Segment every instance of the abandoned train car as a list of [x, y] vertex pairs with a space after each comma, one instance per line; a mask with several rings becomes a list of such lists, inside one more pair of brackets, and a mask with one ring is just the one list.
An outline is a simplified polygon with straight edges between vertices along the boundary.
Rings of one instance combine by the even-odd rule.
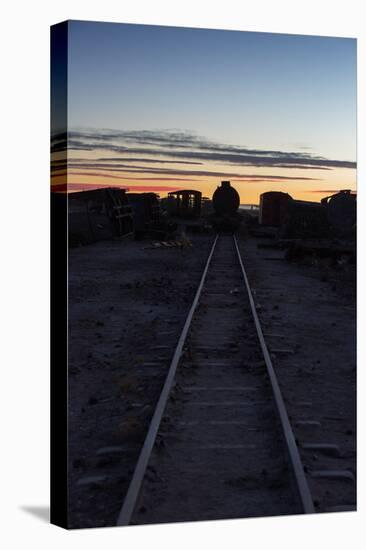
[[296, 200], [288, 200], [286, 215], [284, 222], [281, 227], [281, 235], [290, 238], [302, 237], [305, 238], [328, 237], [329, 233], [329, 226], [327, 220], [327, 215], [326, 210], [320, 203], [308, 201]]
[[97, 241], [126, 236], [132, 233], [133, 229], [133, 216], [131, 206], [129, 205], [125, 190], [117, 188], [102, 188], [98, 189], [76, 192], [60, 195], [59, 200], [68, 200], [68, 208], [69, 246], [76, 246], [92, 243]]
[[127, 195], [133, 211], [134, 223], [134, 237], [138, 239], [146, 237], [165, 238], [171, 234], [176, 228], [176, 224], [171, 220], [169, 220], [166, 212], [162, 206], [162, 202], [158, 194], [150, 192], [144, 193], [128, 193]]
[[332, 233], [338, 236], [355, 237], [356, 229], [357, 207], [357, 201], [356, 194], [351, 192], [350, 190], [343, 190], [336, 194], [326, 197], [321, 200], [321, 204], [325, 206], [327, 211], [327, 219]]
[[269, 191], [271, 192], [266, 192], [260, 195], [259, 220], [258, 219], [260, 225], [279, 227], [285, 222], [286, 214], [287, 216], [288, 202], [293, 198], [287, 193]]
[[161, 211], [159, 201], [159, 196], [155, 193], [151, 192], [141, 193], [129, 193], [127, 195], [128, 200], [133, 212], [134, 224], [134, 234], [136, 238], [139, 238], [154, 231], [158, 227], [161, 217]]
[[201, 208], [202, 192], [195, 190], [179, 190], [169, 192], [166, 203], [169, 215], [187, 219], [198, 218], [201, 213]]
[[240, 203], [240, 198], [238, 192], [231, 186], [230, 181], [222, 181], [220, 186], [216, 189], [213, 195], [212, 202], [214, 212], [210, 217], [211, 223], [216, 231], [225, 231], [232, 232], [238, 229], [241, 219], [241, 217], [238, 211]]
[[349, 191], [342, 191], [323, 199], [320, 203], [293, 199], [289, 194], [281, 192], [265, 192], [260, 197], [259, 225], [276, 227], [281, 235], [289, 238], [304, 237], [350, 236], [354, 230], [356, 222], [356, 196]]

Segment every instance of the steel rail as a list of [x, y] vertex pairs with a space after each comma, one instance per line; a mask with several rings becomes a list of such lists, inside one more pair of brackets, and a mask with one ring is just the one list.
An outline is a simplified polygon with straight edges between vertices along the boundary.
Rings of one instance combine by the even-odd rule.
[[295, 477], [304, 513], [315, 513], [315, 509], [296, 442], [289, 419], [277, 378], [264, 337], [256, 309], [249, 282], [242, 260], [236, 237], [234, 235], [234, 241], [242, 273], [249, 299], [251, 309], [255, 324], [258, 337], [270, 380], [275, 401], [290, 460]]
[[116, 526], [124, 526], [129, 524], [137, 501], [143, 480], [160, 425], [173, 383], [188, 331], [202, 291], [210, 263], [218, 240], [218, 236], [216, 236], [207, 260], [197, 291], [180, 336], [170, 365], [166, 379], [155, 410], [142, 448], [123, 504], [118, 517]]

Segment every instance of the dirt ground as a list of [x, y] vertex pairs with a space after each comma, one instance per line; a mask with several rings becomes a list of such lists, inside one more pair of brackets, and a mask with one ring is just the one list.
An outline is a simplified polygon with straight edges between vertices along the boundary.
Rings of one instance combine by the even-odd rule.
[[69, 265], [69, 519], [71, 527], [85, 527], [113, 525], [121, 505], [135, 463], [178, 338], [196, 290], [212, 241], [212, 237], [192, 237], [192, 248], [152, 248], [150, 241], [106, 241], [70, 250]]
[[[119, 511], [176, 343], [196, 290], [214, 235], [192, 236], [192, 248], [151, 248], [149, 241], [108, 241], [70, 250], [69, 273], [69, 527], [88, 527], [113, 525]], [[355, 503], [355, 361], [355, 319], [354, 266], [335, 266], [284, 261], [284, 252], [257, 248], [258, 240], [241, 238], [240, 246], [275, 367], [301, 451], [318, 511], [352, 507]], [[321, 477], [324, 470], [333, 471], [333, 477]]]
[[285, 261], [285, 251], [258, 248], [261, 239], [250, 239], [241, 242], [241, 249], [265, 335], [303, 461], [311, 491], [317, 511], [355, 510], [356, 498], [356, 295], [355, 265], [337, 263], [324, 259], [305, 258], [300, 262]]

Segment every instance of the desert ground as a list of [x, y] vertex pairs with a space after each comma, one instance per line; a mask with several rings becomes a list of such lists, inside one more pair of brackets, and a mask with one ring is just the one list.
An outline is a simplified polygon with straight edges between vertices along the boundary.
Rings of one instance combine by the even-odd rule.
[[[197, 288], [213, 239], [213, 233], [190, 235], [190, 245], [174, 246], [155, 246], [153, 241], [126, 239], [102, 242], [71, 249], [69, 255], [69, 517], [71, 527], [113, 526], [121, 506], [177, 341]], [[308, 258], [289, 262], [284, 251], [258, 247], [264, 240], [242, 234], [238, 239], [267, 342], [300, 449], [306, 472], [333, 470], [335, 479], [308, 476], [316, 508], [319, 512], [355, 508], [356, 443], [355, 430], [356, 354], [355, 265]], [[338, 471], [348, 471], [350, 476], [336, 477]], [[317, 448], [318, 443], [329, 443], [329, 448]]]

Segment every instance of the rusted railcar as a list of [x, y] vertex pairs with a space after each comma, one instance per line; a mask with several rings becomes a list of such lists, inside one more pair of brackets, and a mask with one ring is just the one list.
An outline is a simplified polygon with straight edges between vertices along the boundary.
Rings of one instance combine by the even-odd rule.
[[356, 194], [351, 192], [351, 190], [342, 190], [339, 192], [322, 199], [321, 203], [327, 208], [327, 218], [331, 231], [338, 236], [350, 236], [355, 234], [357, 211], [357, 199]]
[[134, 234], [137, 239], [157, 229], [161, 221], [161, 211], [158, 194], [151, 192], [147, 192], [145, 193], [127, 193], [128, 200], [132, 208], [134, 219]]
[[133, 210], [134, 220], [134, 235], [137, 240], [146, 236], [153, 236], [156, 238], [164, 238], [176, 229], [176, 224], [169, 220], [165, 211], [162, 207], [160, 198], [158, 194], [151, 192], [145, 193], [128, 193], [127, 195]]
[[288, 210], [288, 202], [294, 199], [287, 193], [272, 191], [269, 192], [266, 192], [260, 195], [259, 224], [264, 226], [281, 227], [285, 222]]
[[287, 237], [325, 237], [344, 236], [348, 237], [355, 233], [356, 221], [356, 196], [348, 190], [344, 190], [326, 197], [319, 202], [296, 200], [286, 193], [278, 192], [271, 192], [263, 193], [260, 198], [259, 224], [263, 226], [270, 226], [279, 228], [280, 234]]
[[320, 203], [307, 201], [295, 200], [292, 199], [288, 201], [286, 214], [281, 227], [281, 235], [285, 237], [292, 238], [300, 237], [305, 238], [328, 237], [330, 232], [329, 227], [326, 208]]
[[195, 190], [180, 190], [176, 191], [168, 192], [167, 209], [169, 215], [187, 219], [198, 218], [201, 213], [201, 208], [202, 192]]
[[87, 244], [102, 240], [106, 240], [126, 236], [133, 233], [133, 215], [131, 207], [128, 202], [125, 190], [116, 188], [99, 188], [101, 189], [89, 190], [66, 194], [60, 194], [59, 200], [67, 200], [68, 204], [68, 220], [69, 242], [70, 246], [77, 246], [81, 244]]

